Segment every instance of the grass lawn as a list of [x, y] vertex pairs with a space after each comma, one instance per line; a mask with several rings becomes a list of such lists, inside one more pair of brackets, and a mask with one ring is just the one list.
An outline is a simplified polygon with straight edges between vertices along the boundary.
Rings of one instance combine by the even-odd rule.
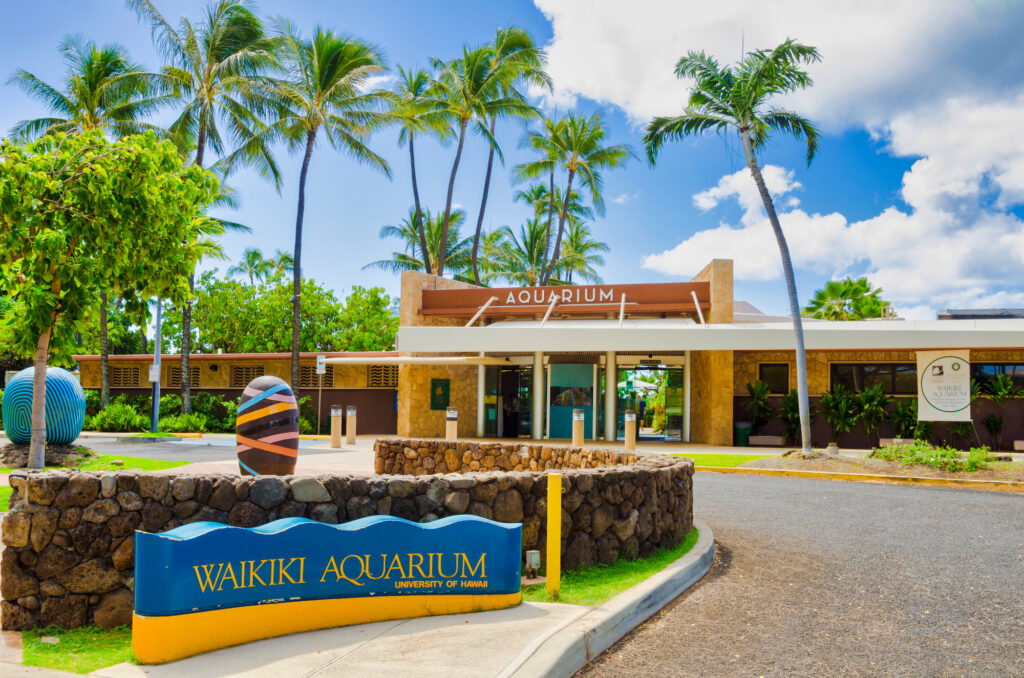
[[[130, 628], [124, 627], [108, 630], [98, 627], [86, 627], [68, 630], [53, 627], [45, 629], [32, 630], [23, 633], [23, 665], [48, 668], [83, 674], [133, 659]], [[41, 642], [42, 637], [59, 637], [59, 643], [49, 644]]]
[[695, 466], [726, 467], [735, 467], [746, 462], [778, 455], [735, 454], [712, 454], [690, 453], [675, 454], [674, 456], [688, 458], [694, 461]]
[[[99, 455], [83, 459], [75, 468], [84, 471], [113, 471], [120, 470], [153, 471], [180, 467], [192, 463], [185, 460], [158, 460], [136, 457], [117, 455]], [[1, 467], [0, 473], [9, 473], [15, 469], [7, 467]], [[117, 460], [122, 461], [121, 466], [111, 463]], [[49, 466], [45, 469], [50, 470], [63, 467]]]
[[650, 556], [633, 561], [618, 560], [611, 565], [598, 565], [581, 570], [563, 571], [561, 576], [560, 595], [557, 601], [548, 597], [544, 583], [523, 588], [523, 600], [527, 602], [556, 602], [592, 606], [601, 604], [628, 588], [633, 586], [657, 573], [692, 549], [698, 538], [698, 530], [694, 527], [679, 545], [673, 548], [661, 550]]
[[156, 437], [180, 437], [180, 433], [175, 433], [163, 432], [160, 431], [156, 432], [145, 432], [129, 434], [122, 437], [141, 437], [145, 438]]
[[8, 486], [0, 486], [0, 512], [7, 512], [9, 509], [9, 500], [12, 493], [12, 488]]

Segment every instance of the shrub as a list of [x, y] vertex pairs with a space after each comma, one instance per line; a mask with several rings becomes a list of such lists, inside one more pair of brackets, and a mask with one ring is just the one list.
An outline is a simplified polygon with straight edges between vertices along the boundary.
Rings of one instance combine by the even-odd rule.
[[192, 413], [190, 414], [180, 414], [163, 417], [162, 416], [158, 426], [158, 430], [164, 432], [205, 432], [207, 424], [206, 417], [200, 414]]
[[0, 430], [4, 429], [3, 428], [2, 407], [3, 395], [3, 391], [4, 390], [0, 389]]
[[953, 472], [963, 471], [972, 472], [985, 468], [987, 463], [991, 458], [987, 447], [971, 448], [966, 456], [961, 452], [948, 446], [936, 446], [921, 440], [917, 440], [913, 443], [906, 445], [893, 445], [875, 449], [871, 454], [872, 457], [905, 465], [924, 465], [933, 468]]
[[990, 441], [995, 449], [1001, 449], [1002, 435], [1004, 424], [1004, 416], [990, 413], [983, 418], [983, 424], [989, 435]]
[[769, 401], [770, 394], [767, 384], [760, 380], [756, 380], [753, 384], [747, 384], [747, 389], [750, 396], [750, 400], [745, 405], [751, 424], [751, 435], [756, 435], [760, 429], [768, 420], [772, 412], [772, 408]]
[[150, 426], [150, 419], [140, 414], [132, 407], [124, 402], [123, 396], [118, 396], [106, 409], [99, 412], [91, 417], [87, 418], [85, 429], [106, 432], [131, 432], [148, 430]]
[[832, 437], [830, 442], [838, 443], [841, 434], [849, 432], [858, 421], [858, 414], [854, 395], [841, 384], [835, 384], [832, 389], [821, 396], [819, 408], [823, 417], [829, 425], [832, 431]]
[[205, 392], [199, 392], [192, 395], [192, 411], [205, 417], [208, 432], [234, 432], [238, 405], [238, 399], [226, 399], [222, 396]]
[[[782, 398], [781, 418], [784, 426], [784, 435], [787, 440], [791, 440], [795, 444], [800, 442], [801, 434], [801, 429], [799, 407], [799, 396], [796, 389], [793, 389]], [[809, 423], [813, 422], [813, 413], [809, 413]]]
[[857, 395], [858, 418], [863, 422], [867, 439], [869, 445], [878, 443], [878, 427], [886, 419], [887, 413], [885, 408], [893, 400], [891, 396], [886, 395], [881, 384], [876, 384], [860, 391]]
[[316, 431], [317, 413], [316, 405], [310, 396], [304, 396], [299, 399], [299, 414], [300, 412], [299, 425], [300, 433], [307, 434], [320, 433]]
[[88, 389], [84, 391], [86, 399], [86, 413], [88, 417], [95, 414], [100, 410], [101, 400], [101, 393], [97, 390]]

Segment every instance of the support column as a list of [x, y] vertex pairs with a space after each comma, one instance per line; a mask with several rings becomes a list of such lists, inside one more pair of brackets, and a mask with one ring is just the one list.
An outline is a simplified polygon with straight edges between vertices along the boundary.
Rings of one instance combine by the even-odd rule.
[[543, 414], [545, 406], [545, 373], [543, 361], [543, 352], [534, 352], [533, 371], [533, 386], [531, 420], [532, 439], [539, 440], [543, 439]]
[[478, 366], [477, 383], [476, 437], [480, 438], [484, 437], [485, 423], [485, 372], [486, 368], [483, 364]]
[[613, 443], [616, 439], [616, 430], [617, 378], [616, 355], [615, 350], [606, 352], [605, 371], [605, 440]]
[[598, 438], [599, 414], [599, 366], [594, 363], [593, 368], [592, 401], [592, 429], [590, 433], [590, 439], [595, 442]]
[[690, 352], [687, 350], [684, 360], [684, 397], [683, 410], [682, 433], [681, 437], [682, 442], [689, 443], [690, 439], [691, 396], [691, 367]]

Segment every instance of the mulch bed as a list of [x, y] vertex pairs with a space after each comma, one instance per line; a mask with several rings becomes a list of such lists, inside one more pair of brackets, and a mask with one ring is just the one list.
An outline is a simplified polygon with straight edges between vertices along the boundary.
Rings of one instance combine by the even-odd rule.
[[754, 468], [844, 473], [853, 473], [898, 476], [910, 476], [949, 479], [1016, 481], [1024, 481], [1024, 464], [990, 463], [988, 468], [972, 472], [949, 472], [922, 465], [904, 465], [897, 462], [890, 462], [877, 459], [836, 456], [821, 456], [809, 459], [801, 459], [794, 456], [787, 457], [769, 457], [740, 464], [739, 468]]
[[[47, 447], [45, 454], [45, 466], [53, 466], [74, 467], [94, 454], [90, 448], [80, 445], [68, 445]], [[27, 466], [29, 451], [29, 446], [23, 445], [7, 444], [0, 448], [0, 467], [23, 468]]]

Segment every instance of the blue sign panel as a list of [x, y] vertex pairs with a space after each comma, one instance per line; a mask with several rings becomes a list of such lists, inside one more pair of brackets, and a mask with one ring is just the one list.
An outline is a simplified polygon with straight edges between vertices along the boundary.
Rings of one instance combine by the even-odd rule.
[[252, 605], [324, 599], [435, 594], [518, 594], [520, 586], [521, 525], [495, 522], [474, 516], [459, 515], [424, 524], [389, 516], [372, 516], [336, 526], [301, 518], [286, 518], [255, 528], [239, 528], [211, 522], [191, 523], [160, 534], [137, 532], [135, 539], [135, 613], [144, 616], [166, 616]]

